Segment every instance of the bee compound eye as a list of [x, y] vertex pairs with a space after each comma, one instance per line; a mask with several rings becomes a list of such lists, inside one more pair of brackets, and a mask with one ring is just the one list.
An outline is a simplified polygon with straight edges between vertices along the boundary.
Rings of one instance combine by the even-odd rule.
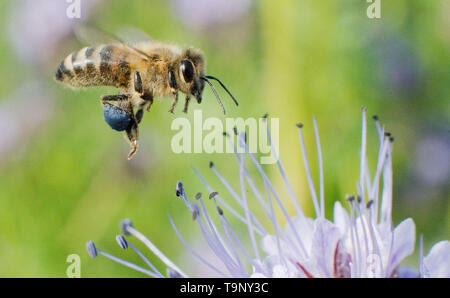
[[189, 83], [193, 81], [194, 77], [194, 67], [191, 61], [187, 60], [183, 60], [180, 64], [180, 70], [183, 78], [186, 83]]
[[109, 126], [113, 129], [117, 131], [123, 131], [127, 129], [131, 124], [133, 120], [132, 116], [122, 109], [118, 107], [108, 103], [103, 103], [104, 117], [105, 120]]

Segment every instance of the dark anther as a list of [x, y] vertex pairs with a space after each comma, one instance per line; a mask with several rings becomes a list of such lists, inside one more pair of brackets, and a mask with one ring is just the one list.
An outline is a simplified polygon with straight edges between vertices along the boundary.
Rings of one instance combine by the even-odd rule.
[[355, 198], [353, 195], [348, 195], [346, 198], [347, 201], [352, 202], [356, 199]]
[[183, 186], [181, 182], [179, 182], [177, 183], [176, 192], [176, 196], [179, 197], [183, 194]]
[[124, 235], [129, 236], [130, 234], [128, 230], [129, 227], [133, 227], [133, 224], [131, 220], [129, 219], [125, 219], [121, 221], [120, 226], [121, 229], [123, 234], [126, 234]]
[[193, 220], [196, 220], [200, 213], [200, 212], [197, 205], [194, 205], [192, 206], [193, 208], [192, 216]]
[[96, 258], [97, 256], [97, 250], [95, 246], [93, 241], [88, 241], [86, 244], [86, 246], [88, 253], [92, 258]]
[[167, 277], [172, 278], [182, 278], [182, 275], [176, 271], [170, 268], [167, 268]]
[[125, 250], [128, 248], [128, 243], [122, 235], [117, 235], [116, 238], [116, 240], [120, 247]]
[[217, 194], [218, 196], [218, 192], [212, 192], [211, 194], [210, 192], [209, 199], [210, 199], [214, 198]]

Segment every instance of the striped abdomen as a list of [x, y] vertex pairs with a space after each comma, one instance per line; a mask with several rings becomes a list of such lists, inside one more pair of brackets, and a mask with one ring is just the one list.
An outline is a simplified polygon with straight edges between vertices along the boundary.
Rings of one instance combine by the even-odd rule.
[[128, 86], [132, 70], [131, 63], [134, 57], [130, 57], [130, 52], [120, 46], [106, 45], [95, 47], [86, 47], [67, 56], [60, 64], [55, 74], [55, 79], [75, 88], [93, 86], [112, 86], [120, 88], [127, 88]]

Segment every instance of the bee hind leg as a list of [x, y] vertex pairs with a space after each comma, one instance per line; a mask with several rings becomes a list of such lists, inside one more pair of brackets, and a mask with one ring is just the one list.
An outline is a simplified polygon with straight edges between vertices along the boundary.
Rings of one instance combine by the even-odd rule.
[[134, 122], [130, 127], [126, 129], [126, 136], [130, 144], [130, 151], [128, 155], [128, 160], [130, 160], [133, 158], [137, 151], [138, 147], [138, 139], [139, 135], [138, 124]]
[[139, 108], [141, 109], [138, 109], [135, 115], [136, 120], [138, 124], [140, 123], [143, 117], [144, 112], [143, 108]]
[[[127, 102], [128, 96], [126, 95], [110, 95], [101, 97], [101, 101], [103, 108], [105, 122], [113, 129], [119, 131], [123, 131], [127, 129], [132, 123], [136, 122], [131, 105]], [[112, 104], [113, 101], [118, 101], [118, 104]]]
[[102, 96], [101, 98], [101, 102], [103, 103], [113, 101], [120, 101], [127, 100], [128, 98], [128, 96], [124, 94], [120, 94], [116, 95], [110, 95]]
[[[138, 145], [139, 132], [138, 127], [138, 123], [142, 120], [143, 114], [143, 110], [142, 108], [137, 111], [135, 115], [133, 112], [133, 109], [130, 103], [124, 101], [128, 99], [128, 95], [110, 95], [104, 96], [101, 99], [104, 111], [104, 116], [105, 120], [112, 129], [119, 131], [126, 131], [126, 136], [130, 144], [131, 149], [128, 155], [129, 160], [133, 158], [137, 151]], [[111, 101], [122, 101], [119, 106], [108, 103]]]

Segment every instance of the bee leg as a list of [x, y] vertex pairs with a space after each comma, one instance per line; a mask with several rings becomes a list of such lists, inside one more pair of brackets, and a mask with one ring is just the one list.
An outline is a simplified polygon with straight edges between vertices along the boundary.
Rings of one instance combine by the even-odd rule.
[[175, 91], [173, 93], [174, 98], [170, 109], [169, 112], [173, 114], [174, 109], [178, 101], [178, 93], [179, 92]]
[[130, 143], [130, 147], [131, 147], [130, 151], [128, 155], [128, 160], [131, 160], [136, 153], [138, 148], [138, 143], [137, 143], [139, 135], [138, 124], [135, 122], [134, 121], [126, 130], [126, 134], [127, 138]]
[[191, 96], [186, 96], [184, 109], [183, 110], [184, 113], [187, 113], [188, 109], [188, 106], [191, 98], [189, 97]]
[[[147, 108], [148, 112], [153, 102], [153, 96], [152, 94], [145, 91], [143, 91], [142, 82], [142, 80], [139, 72], [137, 71], [135, 72], [134, 73], [134, 87], [135, 91], [139, 94], [140, 98], [144, 100], [144, 104], [140, 105], [143, 106], [149, 102], [150, 102]], [[143, 115], [141, 111], [142, 111], [142, 107], [137, 113], [139, 113], [139, 117], [137, 117], [138, 123], [141, 121]]]
[[141, 109], [138, 109], [135, 115], [136, 120], [138, 124], [140, 123], [143, 117], [144, 110], [142, 109], [144, 108], [139, 108]]
[[142, 94], [143, 90], [142, 86], [142, 82], [140, 74], [138, 71], [135, 71], [134, 74], [134, 88], [137, 93]]
[[127, 100], [128, 98], [128, 96], [123, 94], [120, 94], [116, 95], [109, 95], [103, 96], [101, 97], [101, 101], [102, 103], [112, 101], [118, 101]]
[[153, 95], [151, 93], [145, 92], [144, 93], [141, 97], [141, 98], [145, 100], [146, 104], [148, 101], [147, 109], [145, 110], [149, 111], [153, 103]]
[[[131, 105], [127, 100], [128, 96], [123, 94], [121, 95], [113, 95], [105, 96], [101, 97], [101, 103], [103, 107], [104, 121], [113, 129], [119, 131], [123, 131], [133, 123], [136, 122]], [[114, 101], [119, 103], [116, 104], [110, 103]]]

